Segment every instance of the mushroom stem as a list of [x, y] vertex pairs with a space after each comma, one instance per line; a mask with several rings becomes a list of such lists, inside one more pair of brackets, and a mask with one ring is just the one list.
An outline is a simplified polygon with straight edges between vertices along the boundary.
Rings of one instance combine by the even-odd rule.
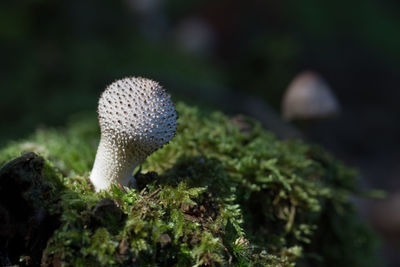
[[[137, 158], [129, 157], [128, 150], [123, 150], [119, 153], [115, 153], [109, 146], [109, 141], [102, 137], [101, 138], [98, 147], [96, 156], [94, 164], [90, 175], [90, 179], [95, 187], [96, 191], [107, 189], [112, 183], [118, 183], [122, 185], [127, 186], [134, 178], [132, 174], [133, 170], [143, 161]], [[118, 146], [117, 143], [113, 145]]]

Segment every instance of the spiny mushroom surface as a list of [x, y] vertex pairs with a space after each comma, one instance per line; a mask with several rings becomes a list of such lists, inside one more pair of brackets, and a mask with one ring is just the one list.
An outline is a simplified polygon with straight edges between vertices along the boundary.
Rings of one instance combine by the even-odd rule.
[[93, 168], [90, 175], [90, 179], [97, 191], [108, 188], [113, 183], [119, 183], [126, 186], [132, 179], [132, 175], [133, 169], [141, 163], [152, 153], [170, 141], [170, 139], [176, 134], [177, 118], [175, 107], [169, 96], [166, 92], [157, 82], [144, 78], [129, 77], [117, 81], [108, 86], [101, 96], [98, 105], [98, 115], [101, 133], [101, 136]]

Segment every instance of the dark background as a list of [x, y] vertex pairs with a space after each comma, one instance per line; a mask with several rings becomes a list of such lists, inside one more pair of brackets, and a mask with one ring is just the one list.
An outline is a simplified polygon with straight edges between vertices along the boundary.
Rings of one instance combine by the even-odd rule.
[[[360, 168], [363, 188], [378, 188], [388, 191], [388, 199], [375, 202], [360, 202], [361, 213], [385, 239], [382, 255], [394, 266], [399, 266], [400, 214], [400, 122], [400, 2], [395, 0], [353, 0], [321, 1], [317, 0], [257, 1], [224, 0], [218, 1], [183, 0], [67, 1], [34, 0], [30, 1], [2, 1], [0, 8], [0, 144], [5, 145], [8, 141], [26, 137], [41, 125], [62, 126], [72, 113], [84, 111], [95, 111], [100, 93], [111, 81], [130, 75], [147, 77], [159, 81], [177, 99], [222, 110], [230, 114], [243, 113], [259, 118], [264, 125], [282, 138], [298, 136], [322, 145], [350, 165]], [[335, 119], [314, 121], [298, 129], [279, 119], [283, 93], [294, 76], [305, 70], [315, 71], [328, 82], [341, 105], [341, 114]]]

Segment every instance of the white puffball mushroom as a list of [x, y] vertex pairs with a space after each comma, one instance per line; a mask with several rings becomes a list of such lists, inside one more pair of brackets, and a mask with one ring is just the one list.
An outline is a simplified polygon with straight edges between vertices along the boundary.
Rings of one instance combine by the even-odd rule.
[[305, 71], [296, 76], [290, 84], [283, 97], [282, 108], [283, 117], [289, 120], [299, 119], [300, 120], [321, 119], [331, 117], [337, 115], [340, 111], [340, 106], [337, 99], [328, 85], [318, 74], [310, 71]]
[[149, 79], [138, 77], [130, 77], [116, 81], [107, 87], [101, 96], [98, 105], [98, 115], [101, 133], [101, 137], [92, 171], [91, 170], [90, 179], [97, 191], [107, 189], [111, 184], [116, 183], [123, 185], [127, 185], [133, 179], [132, 174], [134, 168], [140, 164], [152, 153], [170, 141], [176, 132], [177, 124], [177, 116], [175, 107], [169, 96], [163, 88], [156, 82]]

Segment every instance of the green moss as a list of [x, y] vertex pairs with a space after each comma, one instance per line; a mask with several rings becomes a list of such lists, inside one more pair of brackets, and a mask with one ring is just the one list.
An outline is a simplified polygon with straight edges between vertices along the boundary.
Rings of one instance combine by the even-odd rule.
[[321, 266], [372, 266], [375, 260], [376, 240], [366, 226], [358, 220], [350, 198], [358, 194], [356, 186], [357, 172], [346, 167], [322, 149], [293, 140], [282, 142], [266, 131], [255, 121], [245, 118], [237, 118], [233, 120], [218, 112], [208, 113], [178, 103], [179, 122], [178, 133], [171, 143], [149, 157], [136, 173], [137, 189], [124, 189], [114, 186], [109, 191], [96, 194], [86, 180], [94, 159], [99, 137], [97, 122], [94, 114], [80, 119], [75, 118], [64, 130], [41, 129], [26, 141], [15, 142], [0, 151], [0, 159], [2, 163], [26, 150], [34, 151], [51, 160], [45, 172], [47, 177], [59, 177], [64, 183], [53, 183], [58, 194], [50, 208], [60, 215], [61, 224], [48, 243], [44, 258], [45, 262], [59, 261], [67, 266], [124, 266], [135, 262], [142, 266], [189, 266], [214, 265], [251, 266]]

